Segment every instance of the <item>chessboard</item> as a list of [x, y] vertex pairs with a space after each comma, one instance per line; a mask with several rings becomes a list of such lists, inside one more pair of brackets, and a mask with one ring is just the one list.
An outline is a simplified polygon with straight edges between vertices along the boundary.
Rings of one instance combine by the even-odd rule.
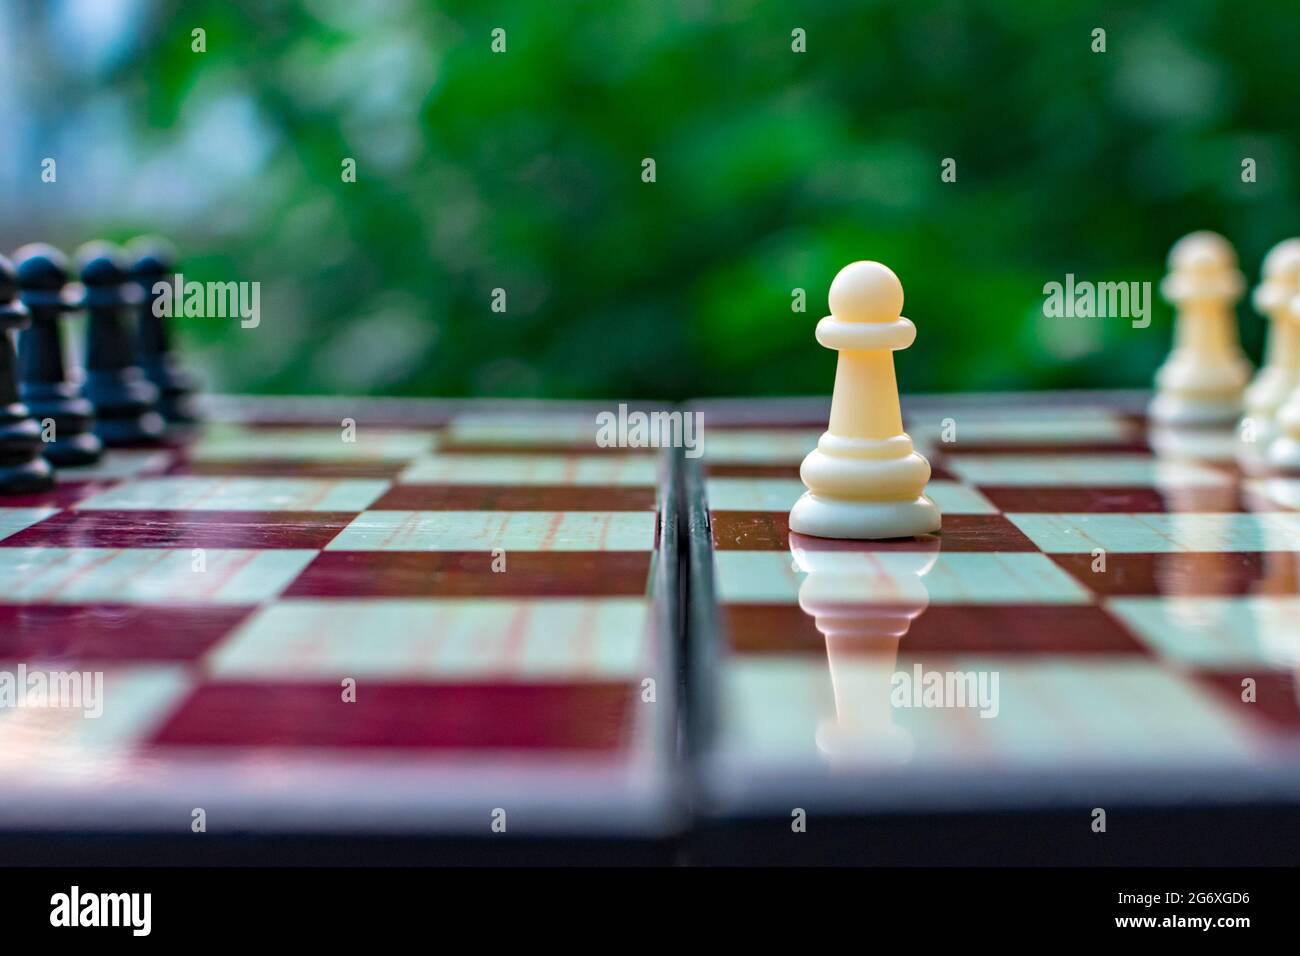
[[[463, 845], [478, 862], [508, 844], [515, 858], [546, 845], [549, 862], [594, 858], [617, 845], [617, 859], [664, 859], [665, 838], [679, 829], [676, 772], [678, 570], [672, 457], [666, 451], [597, 448], [593, 411], [577, 406], [344, 400], [215, 400], [206, 425], [158, 449], [110, 450], [97, 466], [59, 469], [56, 489], [0, 503], [0, 671], [25, 674], [30, 706], [0, 709], [0, 839], [9, 859], [43, 862], [125, 861], [143, 861], [343, 862], [453, 859]], [[35, 699], [33, 674], [84, 676], [88, 706], [74, 709]]]
[[1286, 862], [1300, 849], [1300, 479], [1244, 477], [1235, 463], [1234, 432], [1149, 430], [1141, 393], [922, 396], [903, 403], [908, 432], [934, 469], [928, 493], [944, 513], [938, 538], [877, 542], [834, 541], [790, 533], [786, 518], [804, 488], [798, 469], [828, 421], [827, 401], [711, 401], [695, 405], [705, 423], [704, 455], [686, 463], [683, 499], [689, 512], [691, 724], [696, 777], [695, 858], [733, 862], [1025, 863]]
[[[600, 447], [595, 416], [612, 404], [210, 398], [206, 423], [155, 448], [110, 450], [96, 466], [58, 469], [54, 490], [0, 501], [0, 675], [27, 674], [28, 705], [0, 709], [0, 852], [19, 862], [344, 862], [547, 861], [959, 863], [1284, 861], [1300, 854], [1300, 481], [1240, 474], [1227, 435], [1149, 435], [1140, 394], [921, 397], [903, 402], [909, 433], [934, 467], [928, 491], [944, 512], [942, 534], [900, 542], [837, 542], [789, 534], [785, 516], [802, 489], [797, 467], [825, 426], [828, 402], [816, 399], [699, 401], [703, 450]], [[103, 680], [88, 709], [57, 706], [53, 680]], [[49, 677], [51, 701], [33, 700], [33, 673]]]

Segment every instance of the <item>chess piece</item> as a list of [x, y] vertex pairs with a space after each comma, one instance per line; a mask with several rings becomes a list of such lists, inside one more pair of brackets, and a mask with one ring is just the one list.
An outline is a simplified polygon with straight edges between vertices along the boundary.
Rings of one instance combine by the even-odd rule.
[[124, 307], [139, 304], [138, 285], [129, 282], [118, 249], [109, 243], [92, 242], [79, 249], [80, 275], [84, 290], [83, 305], [88, 311], [85, 394], [94, 407], [96, 417], [95, 432], [106, 446], [115, 447], [157, 443], [164, 434], [164, 421], [155, 409], [157, 391], [135, 364], [132, 330], [123, 314]]
[[140, 237], [129, 243], [126, 252], [130, 267], [130, 278], [140, 286], [143, 298], [139, 307], [137, 333], [140, 366], [145, 376], [159, 391], [158, 410], [167, 422], [184, 425], [199, 421], [194, 404], [195, 385], [192, 378], [182, 367], [171, 347], [167, 318], [156, 313], [155, 305], [161, 295], [154, 290], [157, 283], [170, 281], [176, 269], [176, 253], [169, 243], [156, 237]]
[[909, 731], [895, 723], [891, 691], [900, 643], [914, 622], [930, 605], [924, 577], [937, 562], [940, 538], [921, 539], [919, 550], [909, 541], [905, 549], [890, 550], [891, 544], [872, 546], [872, 550], [827, 549], [823, 540], [792, 533], [788, 542], [796, 567], [807, 574], [799, 588], [799, 606], [809, 615], [824, 638], [835, 706], [835, 718], [822, 723], [817, 730], [817, 746], [837, 764], [851, 766], [865, 762], [900, 764], [912, 757], [913, 745]]
[[1242, 394], [1251, 370], [1239, 344], [1234, 306], [1244, 290], [1244, 278], [1237, 267], [1237, 256], [1228, 242], [1215, 232], [1201, 231], [1183, 237], [1172, 247], [1169, 258], [1170, 271], [1161, 284], [1162, 295], [1176, 308], [1174, 349], [1156, 375], [1156, 394], [1148, 411], [1152, 421], [1167, 425], [1226, 426], [1238, 421], [1242, 410]]
[[892, 352], [912, 345], [916, 327], [901, 315], [904, 292], [896, 275], [880, 262], [858, 261], [839, 271], [828, 292], [831, 315], [820, 320], [815, 333], [819, 344], [839, 351], [829, 426], [801, 465], [800, 475], [808, 490], [795, 504], [788, 519], [791, 531], [822, 537], [858, 539], [904, 538], [939, 530], [941, 518], [937, 506], [922, 493], [930, 476], [930, 464], [914, 450], [912, 440], [903, 430]]
[[1254, 308], [1270, 322], [1265, 363], [1245, 393], [1245, 415], [1241, 423], [1238, 456], [1244, 466], [1252, 470], [1264, 465], [1268, 449], [1278, 433], [1277, 412], [1300, 380], [1300, 316], [1294, 312], [1295, 298], [1300, 292], [1300, 237], [1279, 242], [1266, 256], [1262, 270], [1262, 281], [1253, 295]]
[[[1270, 468], [1289, 473], [1300, 472], [1300, 373], [1291, 390], [1274, 417], [1274, 436], [1267, 450], [1266, 463]], [[1290, 301], [1290, 310], [1293, 323], [1300, 324], [1300, 294]]]
[[1244, 454], [1241, 450], [1242, 441], [1239, 432], [1234, 430], [1181, 424], [1169, 424], [1150, 422], [1147, 429], [1147, 440], [1150, 447], [1158, 458], [1171, 461], [1210, 463], [1230, 465]]
[[20, 335], [19, 348], [22, 399], [37, 421], [52, 420], [54, 440], [45, 443], [43, 454], [53, 465], [61, 467], [93, 464], [102, 456], [102, 443], [93, 433], [93, 406], [81, 395], [79, 386], [66, 375], [61, 326], [63, 314], [78, 307], [65, 288], [68, 281], [68, 262], [58, 249], [45, 244], [30, 244], [19, 249], [14, 256], [21, 297], [31, 316], [31, 325]]
[[53, 485], [53, 472], [49, 462], [42, 457], [42, 440], [41, 427], [20, 399], [17, 355], [12, 331], [26, 326], [28, 319], [27, 309], [18, 298], [18, 279], [12, 263], [6, 258], [0, 256], [0, 494], [28, 494], [49, 490]]

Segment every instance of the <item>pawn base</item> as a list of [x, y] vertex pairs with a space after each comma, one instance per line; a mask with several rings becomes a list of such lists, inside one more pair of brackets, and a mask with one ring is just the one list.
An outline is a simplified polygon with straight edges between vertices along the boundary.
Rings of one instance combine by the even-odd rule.
[[1219, 397], [1166, 393], [1158, 393], [1149, 405], [1148, 416], [1151, 421], [1161, 424], [1177, 426], [1206, 426], [1235, 425], [1241, 417], [1242, 407], [1240, 396]]
[[831, 499], [807, 492], [796, 502], [789, 516], [790, 531], [817, 537], [862, 540], [882, 540], [894, 538], [906, 538], [938, 531], [941, 524], [941, 515], [936, 505], [923, 494], [912, 501], [866, 502]]
[[181, 392], [174, 394], [163, 394], [159, 400], [158, 409], [168, 424], [183, 426], [197, 424], [202, 420], [196, 406], [195, 396], [189, 392]]
[[1285, 435], [1276, 439], [1268, 449], [1268, 464], [1274, 468], [1290, 473], [1300, 473], [1300, 440]]
[[98, 417], [95, 424], [95, 434], [102, 442], [104, 446], [112, 448], [156, 445], [162, 441], [165, 431], [165, 423], [161, 415], [153, 411], [121, 418]]
[[1226, 427], [1215, 428], [1154, 424], [1147, 430], [1147, 441], [1159, 460], [1230, 463], [1235, 460], [1243, 443], [1237, 431]]
[[159, 395], [157, 408], [168, 424], [185, 425], [197, 423], [200, 419], [195, 400], [197, 389], [193, 376], [186, 371], [171, 354], [164, 354], [142, 364], [142, 370], [147, 380], [155, 386]]
[[53, 470], [48, 462], [38, 457], [21, 464], [0, 466], [0, 495], [15, 495], [39, 493], [51, 490], [54, 485]]
[[1237, 463], [1246, 474], [1255, 475], [1265, 472], [1269, 469], [1268, 454], [1277, 437], [1274, 428], [1257, 432], [1253, 441], [1247, 441], [1238, 433], [1235, 445], [1235, 455]]
[[101, 459], [103, 452], [103, 443], [93, 433], [83, 432], [60, 438], [44, 447], [43, 454], [46, 460], [56, 467], [76, 467], [94, 464]]

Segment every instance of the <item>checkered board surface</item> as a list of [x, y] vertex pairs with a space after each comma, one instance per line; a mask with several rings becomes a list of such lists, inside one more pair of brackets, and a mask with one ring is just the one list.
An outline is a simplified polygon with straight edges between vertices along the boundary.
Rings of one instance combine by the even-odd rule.
[[[595, 418], [586, 412], [493, 406], [491, 411], [402, 404], [394, 416], [355, 401], [283, 421], [255, 402], [170, 448], [114, 452], [92, 469], [62, 472], [53, 493], [0, 503], [0, 672], [99, 672], [104, 675], [102, 716], [47, 705], [0, 708], [0, 826], [190, 831], [193, 808], [205, 809], [208, 828], [489, 833], [495, 809], [505, 809], [507, 833], [654, 833], [667, 825], [675, 677], [664, 581], [660, 515], [672, 470], [664, 455], [595, 448]], [[340, 420], [356, 420], [355, 441], [345, 441]]]
[[[1278, 795], [1295, 800], [1300, 755], [1300, 479], [1245, 479], [1233, 463], [1231, 434], [1149, 435], [1137, 402], [1098, 395], [1052, 399], [937, 397], [905, 409], [908, 431], [934, 468], [928, 491], [944, 512], [942, 535], [926, 542], [831, 542], [788, 533], [787, 513], [803, 490], [797, 468], [826, 425], [826, 402], [704, 402], [705, 454], [688, 468], [688, 495], [704, 496], [693, 542], [692, 616], [697, 665], [692, 691], [703, 706], [702, 783], [716, 813], [755, 812], [763, 806], [805, 806], [818, 795], [854, 809], [1095, 799], [1104, 792], [1151, 799]], [[951, 697], [927, 706], [908, 691], [931, 674], [996, 676], [996, 711]]]

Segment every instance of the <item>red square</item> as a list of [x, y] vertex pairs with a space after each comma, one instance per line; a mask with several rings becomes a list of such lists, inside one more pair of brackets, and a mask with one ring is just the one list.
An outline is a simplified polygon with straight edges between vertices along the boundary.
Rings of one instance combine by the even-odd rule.
[[[1032, 542], [1003, 515], [959, 515], [944, 515], [938, 550], [953, 552], [1037, 551]], [[788, 549], [788, 512], [754, 511], [713, 511], [711, 517], [714, 547], [719, 550], [771, 550], [782, 551]], [[911, 542], [871, 542], [816, 539], [804, 536], [804, 544], [809, 547], [824, 547], [829, 550], [866, 550], [890, 547], [908, 549], [928, 550], [934, 547], [932, 538], [927, 537]]]
[[1096, 559], [1090, 554], [1052, 554], [1051, 558], [1083, 585], [1095, 593], [1107, 597], [1173, 595], [1224, 596], [1258, 594], [1277, 595], [1300, 594], [1300, 576], [1293, 552], [1236, 552], [1180, 553], [1108, 553], [1105, 558], [1105, 571], [1092, 571]]
[[656, 506], [656, 490], [652, 487], [549, 485], [457, 485], [397, 484], [370, 506], [370, 510], [398, 510], [421, 511], [451, 510], [468, 511], [621, 511], [654, 510]]
[[1233, 487], [1182, 488], [1172, 491], [1162, 491], [1149, 487], [1130, 487], [1082, 486], [1048, 487], [994, 486], [979, 485], [979, 491], [1005, 513], [1162, 513], [1185, 512], [1240, 512], [1246, 510], [1237, 491]]
[[413, 684], [358, 681], [355, 702], [344, 702], [340, 683], [296, 683], [224, 682], [201, 685], [157, 731], [151, 742], [159, 746], [226, 747], [402, 748], [407, 749], [616, 751], [630, 744], [637, 685], [607, 682], [524, 684]]
[[171, 467], [166, 474], [176, 476], [221, 476], [337, 479], [393, 479], [410, 464], [401, 460], [316, 461], [295, 459], [291, 460], [253, 460], [207, 461], [182, 461]]
[[321, 549], [355, 518], [355, 513], [264, 511], [249, 512], [181, 510], [173, 511], [69, 509], [4, 539], [4, 546], [91, 548], [172, 548]]
[[[799, 463], [780, 464], [738, 464], [718, 463], [706, 465], [706, 474], [710, 477], [761, 478], [779, 478], [800, 479], [800, 467]], [[939, 465], [931, 462], [931, 480], [956, 480], [955, 476]]]
[[[102, 493], [111, 487], [116, 483], [109, 481], [80, 481], [70, 480], [61, 482], [48, 491], [30, 494], [7, 496], [3, 498], [3, 506], [13, 508], [69, 508], [81, 501]], [[7, 543], [8, 539], [2, 539], [0, 547]]]
[[[916, 615], [898, 645], [901, 654], [1024, 654], [1081, 655], [1148, 654], [1148, 650], [1100, 607], [1084, 605], [933, 605]], [[796, 605], [723, 605], [724, 622], [732, 646], [741, 653], [803, 653], [819, 656], [825, 655], [825, 640], [810, 616]], [[879, 620], [881, 633], [897, 631], [897, 608], [863, 606], [856, 609], [846, 606], [839, 617], [842, 626], [846, 617], [860, 611], [852, 630], [870, 635], [873, 616]], [[870, 652], [875, 644], [864, 637], [861, 651]], [[851, 640], [837, 645], [852, 651]]]
[[477, 596], [524, 597], [633, 596], [648, 593], [651, 564], [651, 552], [509, 552], [505, 571], [494, 572], [491, 552], [442, 552], [322, 551], [288, 588], [285, 597], [470, 597]]
[[[1196, 676], [1203, 683], [1212, 688], [1219, 700], [1235, 712], [1288, 734], [1300, 744], [1300, 684], [1296, 674], [1260, 669], [1200, 672]], [[1254, 681], [1255, 699], [1253, 703], [1244, 701], [1242, 696], [1244, 692], [1243, 681], [1248, 678]]]
[[177, 606], [137, 606], [102, 604], [77, 605], [0, 605], [0, 659], [21, 660], [93, 662], [100, 661], [193, 661], [235, 629], [254, 609], [250, 607]]

